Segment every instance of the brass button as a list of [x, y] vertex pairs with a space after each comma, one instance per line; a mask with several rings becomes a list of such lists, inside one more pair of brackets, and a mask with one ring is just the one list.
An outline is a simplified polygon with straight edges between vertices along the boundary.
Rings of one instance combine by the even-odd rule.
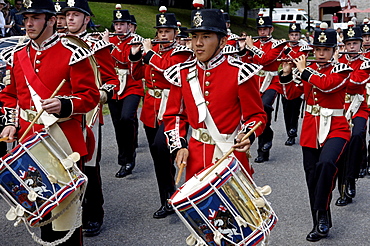
[[209, 101], [206, 101], [206, 102], [207, 107], [210, 103]]
[[209, 86], [210, 84], [209, 80], [208, 82], [207, 80], [205, 83], [205, 86]]
[[314, 98], [315, 101], [318, 101], [318, 98]]
[[35, 69], [35, 72], [38, 73], [39, 71], [39, 69]]
[[345, 101], [350, 101], [351, 100], [351, 96], [348, 94], [346, 94], [345, 97]]
[[39, 51], [35, 54], [40, 55], [41, 55], [41, 51]]
[[31, 106], [30, 110], [31, 108], [31, 110], [35, 110], [35, 106]]
[[210, 72], [206, 72], [206, 76], [208, 77], [212, 74]]
[[152, 82], [155, 83], [157, 81], [153, 79]]
[[318, 92], [313, 92], [314, 95], [318, 94], [316, 93]]
[[210, 95], [209, 94], [209, 91], [205, 91], [204, 94], [206, 96]]
[[42, 62], [40, 60], [36, 60], [36, 64], [40, 64]]
[[156, 76], [154, 75], [156, 74], [151, 74], [152, 77]]

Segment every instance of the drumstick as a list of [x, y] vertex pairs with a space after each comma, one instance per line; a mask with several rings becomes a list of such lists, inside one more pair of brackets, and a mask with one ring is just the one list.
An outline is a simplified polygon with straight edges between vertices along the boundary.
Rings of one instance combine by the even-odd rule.
[[[234, 151], [235, 151], [235, 148], [232, 147], [225, 155], [214, 164], [200, 180], [201, 181], [208, 175], [222, 162]], [[247, 139], [256, 129], [262, 125], [262, 122], [260, 121], [246, 134], [244, 136], [241, 140], [240, 142], [241, 142]]]
[[175, 184], [178, 185], [178, 183], [179, 183], [184, 169], [186, 165], [187, 164], [183, 162], [183, 163], [180, 164], [180, 168], [177, 176]]
[[[28, 133], [44, 111], [44, 109], [41, 109], [37, 114], [34, 119], [27, 128], [21, 137], [18, 141], [18, 142], [22, 142], [22, 141]], [[50, 97], [49, 99], [51, 99], [55, 97], [55, 96], [59, 91], [66, 81], [64, 78], [61, 82]]]

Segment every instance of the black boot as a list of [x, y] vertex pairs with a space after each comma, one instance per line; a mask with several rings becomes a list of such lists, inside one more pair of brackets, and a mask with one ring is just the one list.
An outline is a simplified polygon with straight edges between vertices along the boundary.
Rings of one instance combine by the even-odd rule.
[[319, 236], [320, 235], [322, 237], [327, 237], [327, 236], [329, 232], [330, 227], [329, 222], [328, 211], [318, 211], [317, 214], [317, 225], [316, 230]]
[[316, 230], [316, 229], [315, 225], [314, 228], [309, 233], [306, 237], [306, 240], [311, 242], [315, 242], [320, 240], [322, 238], [318, 233]]
[[347, 197], [345, 194], [342, 198], [342, 196], [338, 198], [335, 204], [337, 206], [345, 206], [349, 204], [350, 203], [352, 203], [352, 198]]
[[288, 138], [285, 143], [286, 146], [291, 146], [295, 144], [295, 137], [288, 137]]
[[258, 155], [255, 159], [254, 161], [257, 163], [261, 163], [265, 161], [268, 161], [269, 159], [269, 152], [260, 152], [259, 150]]
[[347, 180], [346, 181], [345, 192], [346, 196], [351, 197], [349, 198], [354, 198], [356, 194], [356, 189], [355, 180], [353, 179], [349, 179]]

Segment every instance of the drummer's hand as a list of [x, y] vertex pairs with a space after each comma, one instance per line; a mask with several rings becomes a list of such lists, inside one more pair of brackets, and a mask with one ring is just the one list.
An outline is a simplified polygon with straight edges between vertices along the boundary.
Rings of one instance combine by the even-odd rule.
[[152, 47], [151, 39], [146, 39], [143, 41], [143, 45], [144, 53], [146, 53], [153, 48]]
[[235, 151], [240, 152], [246, 152], [250, 149], [251, 143], [249, 139], [249, 138], [241, 142], [241, 140], [244, 136], [246, 134], [239, 134], [235, 139], [236, 144], [232, 146], [235, 150]]
[[9, 126], [4, 127], [3, 132], [2, 130], [0, 137], [2, 138], [6, 138], [7, 136], [8, 140], [4, 140], [4, 142], [10, 143], [15, 141], [16, 140], [15, 136], [16, 132], [16, 127], [14, 126], [9, 125]]
[[42, 109], [44, 109], [47, 113], [52, 114], [60, 114], [61, 110], [61, 101], [57, 98], [54, 98], [50, 99], [40, 100], [42, 104], [41, 103]]
[[175, 161], [179, 169], [181, 166], [181, 164], [185, 164], [186, 167], [188, 156], [189, 156], [189, 152], [187, 148], [183, 148], [179, 150], [178, 151], [176, 155]]

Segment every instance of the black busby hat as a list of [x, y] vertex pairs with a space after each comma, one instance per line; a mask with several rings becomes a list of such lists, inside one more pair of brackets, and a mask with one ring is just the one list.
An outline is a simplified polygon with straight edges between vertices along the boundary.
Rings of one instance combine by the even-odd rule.
[[351, 21], [349, 21], [348, 24], [348, 28], [343, 30], [343, 40], [344, 42], [354, 40], [362, 40], [362, 36], [361, 29], [358, 27], [354, 27], [354, 23]]
[[17, 13], [18, 14], [26, 14], [30, 13], [37, 14], [51, 14], [55, 15], [56, 13], [52, 0], [25, 0], [23, 1], [24, 9]]
[[361, 25], [360, 26], [362, 33], [362, 35], [370, 35], [370, 25], [369, 20], [370, 19], [366, 18], [363, 20], [363, 24]]
[[300, 24], [295, 23], [291, 23], [289, 26], [289, 33], [293, 32], [297, 32], [301, 33], [301, 28]]
[[111, 22], [126, 22], [130, 23], [131, 21], [130, 15], [128, 10], [122, 10], [121, 8], [121, 4], [116, 4], [116, 10], [113, 11], [113, 21]]
[[65, 13], [61, 12], [63, 11], [61, 10], [67, 6], [66, 2], [62, 1], [64, 2], [56, 1], [58, 2], [54, 2], [54, 4], [55, 10], [57, 15], [65, 15]]
[[191, 28], [186, 31], [188, 32], [205, 31], [209, 31], [219, 33], [223, 33], [221, 34], [227, 35], [227, 31], [225, 23], [225, 20], [222, 11], [218, 9], [199, 9], [204, 6], [203, 1], [201, 0], [194, 0], [193, 5], [194, 7], [198, 8], [197, 10], [193, 10], [191, 14]]
[[161, 6], [158, 10], [162, 13], [156, 15], [156, 26], [153, 28], [172, 28], [177, 29], [177, 21], [174, 13], [165, 13], [167, 12], [167, 8], [165, 6]]
[[333, 29], [327, 29], [328, 25], [324, 22], [320, 24], [320, 29], [316, 29], [315, 31], [314, 38], [313, 46], [324, 47], [336, 47], [337, 45], [337, 32]]
[[257, 28], [261, 28], [266, 27], [270, 28], [273, 27], [271, 18], [268, 16], [263, 16], [263, 13], [260, 13], [258, 18], [256, 18], [256, 24]]
[[186, 27], [182, 27], [180, 22], [177, 22], [178, 29], [178, 33], [176, 37], [183, 38], [188, 38], [189, 36], [188, 32], [187, 31], [186, 33], [187, 29]]
[[61, 10], [63, 11], [61, 12], [65, 13], [68, 11], [77, 11], [89, 16], [91, 16], [93, 15], [87, 0], [68, 0], [67, 2], [67, 6]]
[[131, 24], [133, 25], [137, 25], [136, 19], [134, 15], [130, 15]]
[[223, 12], [223, 17], [224, 15], [225, 22], [230, 23], [230, 17], [229, 13], [221, 11]]

